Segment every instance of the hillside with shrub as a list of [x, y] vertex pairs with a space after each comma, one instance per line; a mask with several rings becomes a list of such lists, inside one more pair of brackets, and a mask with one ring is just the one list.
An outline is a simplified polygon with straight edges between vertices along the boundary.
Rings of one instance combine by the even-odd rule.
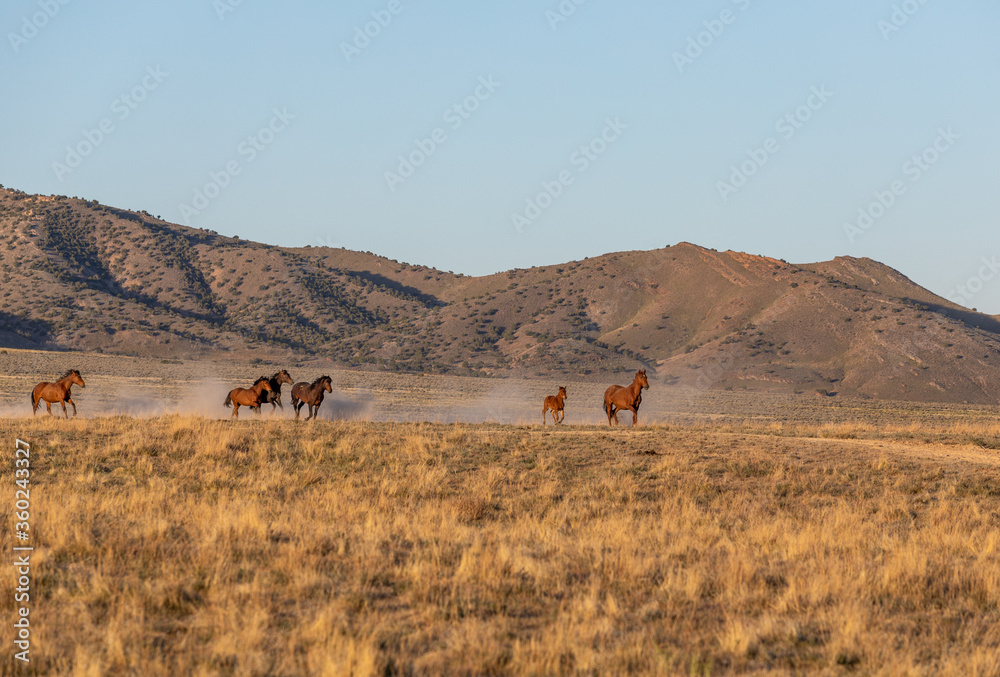
[[126, 355], [231, 359], [262, 357], [290, 362], [319, 356], [346, 367], [420, 373], [606, 380], [637, 368], [649, 369], [655, 383], [685, 391], [713, 389], [779, 391], [822, 397], [848, 396], [927, 401], [995, 403], [1000, 392], [1000, 321], [959, 307], [914, 284], [901, 273], [875, 261], [845, 257], [815, 264], [799, 264], [738, 252], [720, 252], [685, 243], [652, 251], [621, 252], [563, 264], [471, 277], [345, 249], [277, 247], [169, 223], [147, 213], [128, 211], [77, 198], [32, 195], [0, 188], [0, 253], [4, 257], [0, 289], [0, 346], [89, 351]]

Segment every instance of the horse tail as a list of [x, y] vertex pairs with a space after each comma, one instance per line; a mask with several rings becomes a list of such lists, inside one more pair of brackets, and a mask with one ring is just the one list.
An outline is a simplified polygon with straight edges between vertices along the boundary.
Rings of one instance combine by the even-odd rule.
[[33, 389], [30, 394], [29, 392], [29, 397], [33, 411], [34, 411], [36, 407], [36, 403], [34, 391]]
[[224, 406], [228, 408], [231, 407], [232, 402], [231, 397], [231, 393], [228, 393], [224, 403]]

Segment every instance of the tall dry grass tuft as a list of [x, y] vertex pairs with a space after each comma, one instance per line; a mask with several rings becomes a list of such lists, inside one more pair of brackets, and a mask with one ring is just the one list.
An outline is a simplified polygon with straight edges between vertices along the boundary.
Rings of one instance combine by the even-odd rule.
[[[927, 443], [919, 431], [818, 427], [739, 427], [719, 432], [685, 428], [625, 430], [345, 422], [221, 421], [176, 415], [142, 420], [114, 417], [86, 421], [2, 420], [3, 434], [32, 442], [33, 566], [32, 614], [33, 664], [39, 674], [206, 674], [307, 675], [466, 674], [619, 674], [820, 673], [993, 675], [1000, 672], [1000, 455], [966, 439], [985, 430], [956, 426]], [[14, 577], [0, 574], [0, 613], [12, 619]], [[17, 669], [9, 652], [0, 662], [5, 674]], [[0, 641], [10, 643], [11, 623], [1, 623]], [[4, 530], [0, 546], [12, 547], [10, 530]]]

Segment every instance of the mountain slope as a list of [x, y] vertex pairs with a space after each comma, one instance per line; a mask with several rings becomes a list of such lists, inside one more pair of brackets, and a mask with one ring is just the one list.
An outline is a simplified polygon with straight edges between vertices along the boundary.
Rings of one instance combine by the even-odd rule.
[[0, 250], [5, 268], [0, 279], [0, 345], [172, 356], [218, 354], [246, 360], [253, 356], [292, 361], [311, 356], [326, 356], [343, 365], [444, 373], [613, 379], [644, 365], [671, 397], [688, 397], [710, 387], [937, 401], [994, 403], [1000, 390], [1000, 321], [956, 306], [913, 283], [902, 274], [875, 261], [842, 257], [823, 263], [797, 265], [761, 256], [709, 250], [685, 243], [649, 252], [623, 252], [557, 265], [473, 278], [343, 249], [274, 247], [164, 222], [148, 214], [125, 211], [74, 198], [35, 196], [0, 188]]

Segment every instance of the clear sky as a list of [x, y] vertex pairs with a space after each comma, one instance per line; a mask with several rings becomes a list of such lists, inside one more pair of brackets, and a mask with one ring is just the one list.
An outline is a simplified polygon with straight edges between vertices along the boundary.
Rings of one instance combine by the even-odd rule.
[[0, 9], [0, 76], [5, 84], [0, 133], [0, 184], [30, 192], [77, 196], [160, 215], [165, 219], [274, 244], [343, 246], [471, 275], [565, 261], [623, 249], [651, 249], [683, 241], [809, 263], [847, 254], [882, 260], [933, 291], [985, 312], [1000, 313], [1000, 235], [997, 228], [1000, 143], [1000, 5], [994, 0], [842, 0], [838, 2], [537, 0], [368, 0], [353, 2], [186, 0], [171, 3], [65, 0], [7, 0]]

